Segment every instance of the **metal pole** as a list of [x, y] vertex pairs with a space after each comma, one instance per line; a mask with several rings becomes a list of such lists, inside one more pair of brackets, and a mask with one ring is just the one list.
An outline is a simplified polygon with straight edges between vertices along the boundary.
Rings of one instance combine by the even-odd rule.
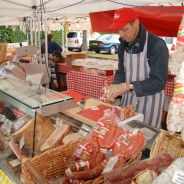
[[64, 44], [64, 26], [65, 25], [61, 24], [62, 28], [62, 43], [63, 53], [65, 51]]
[[[37, 24], [37, 18], [35, 13], [34, 18], [34, 24], [35, 38], [35, 45], [37, 49], [37, 31], [36, 26], [37, 28], [36, 22]], [[35, 63], [33, 56], [32, 57], [32, 63], [34, 61]], [[36, 64], [37, 62], [37, 54], [36, 56]]]
[[31, 46], [33, 46], [33, 20], [34, 19], [30, 18], [30, 30], [31, 42]]
[[45, 16], [45, 51], [46, 63], [48, 67], [48, 44], [47, 31], [47, 19]]
[[40, 17], [38, 17], [38, 34], [39, 48], [39, 56], [40, 64], [42, 64], [41, 50], [41, 46], [40, 33]]

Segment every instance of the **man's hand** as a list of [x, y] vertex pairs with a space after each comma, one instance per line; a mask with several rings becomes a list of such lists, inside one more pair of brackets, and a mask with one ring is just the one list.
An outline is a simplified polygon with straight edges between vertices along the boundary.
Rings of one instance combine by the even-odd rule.
[[122, 95], [127, 92], [127, 88], [125, 83], [120, 83], [122, 84], [114, 84], [110, 86], [106, 87], [105, 86], [102, 90], [103, 94], [101, 98], [104, 102], [110, 102], [114, 101], [114, 99], [118, 96]]
[[59, 86], [57, 82], [54, 82], [54, 88], [57, 89], [58, 89]]

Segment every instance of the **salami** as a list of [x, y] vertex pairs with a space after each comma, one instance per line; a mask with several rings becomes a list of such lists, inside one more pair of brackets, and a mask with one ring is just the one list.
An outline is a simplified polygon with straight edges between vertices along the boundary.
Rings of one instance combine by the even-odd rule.
[[86, 180], [84, 181], [89, 180], [91, 180], [99, 176], [103, 170], [103, 167], [100, 165], [97, 166], [91, 169], [84, 171], [76, 172], [72, 172], [69, 177], [70, 179], [79, 180]]
[[143, 146], [145, 142], [145, 137], [143, 132], [139, 130], [138, 130], [131, 132], [128, 130], [122, 133], [116, 142], [116, 143], [113, 150], [113, 154], [115, 155], [119, 154], [124, 155], [125, 159], [128, 159], [132, 157], [140, 151]]
[[90, 159], [92, 156], [92, 158], [96, 158], [97, 155], [100, 149], [98, 143], [95, 139], [91, 138], [90, 138], [88, 139], [87, 139], [83, 141], [82, 142], [78, 147], [77, 150], [76, 149], [74, 156], [75, 154], [75, 160], [79, 160], [86, 161]]
[[101, 127], [101, 129], [98, 135], [98, 141], [99, 145], [101, 148], [109, 150], [113, 148], [116, 142], [116, 141], [123, 131], [122, 132], [122, 128], [118, 128], [117, 125], [116, 121], [111, 117], [107, 117], [109, 118], [105, 118], [100, 121], [104, 124], [104, 125], [105, 126]]
[[95, 167], [100, 164], [101, 164], [101, 163], [105, 158], [105, 154], [100, 152], [96, 155], [98, 156], [94, 158], [90, 158], [89, 161], [81, 161], [71, 165], [69, 167], [72, 172], [75, 171], [82, 171], [94, 168]]

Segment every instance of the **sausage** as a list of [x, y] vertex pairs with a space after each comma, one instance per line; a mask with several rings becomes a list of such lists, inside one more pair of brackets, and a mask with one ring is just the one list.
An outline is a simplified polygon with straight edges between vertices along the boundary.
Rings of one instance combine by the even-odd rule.
[[77, 163], [70, 165], [69, 167], [72, 172], [75, 171], [82, 171], [90, 169], [95, 167], [101, 163], [105, 158], [105, 154], [101, 152], [100, 152], [96, 155], [98, 156], [94, 158], [90, 158], [89, 161], [81, 161]]
[[69, 177], [70, 179], [81, 180], [86, 180], [84, 181], [89, 180], [91, 180], [99, 176], [103, 170], [103, 167], [100, 165], [97, 166], [91, 169], [84, 171], [76, 172], [72, 172], [70, 176]]
[[113, 148], [116, 142], [116, 141], [123, 131], [122, 132], [122, 128], [117, 127], [117, 124], [115, 120], [111, 117], [112, 118], [107, 118], [103, 121], [104, 125], [104, 127], [102, 127], [102, 131], [99, 133], [98, 138], [98, 142], [101, 148], [109, 150]]
[[107, 176], [107, 180], [111, 182], [117, 182], [122, 180], [127, 179], [133, 176], [133, 174], [135, 170], [135, 168], [131, 166], [131, 167], [128, 168], [122, 172], [119, 170], [119, 169], [113, 172]]
[[128, 159], [132, 157], [139, 152], [142, 147], [143, 146], [145, 141], [145, 137], [142, 131], [139, 130], [134, 134], [128, 130], [126, 131], [124, 131], [119, 138], [116, 143], [113, 150], [113, 154], [115, 155], [119, 154], [124, 155], [125, 159]]
[[97, 139], [98, 137], [98, 135], [104, 125], [102, 122], [97, 122], [94, 127], [92, 133], [92, 138]]
[[75, 160], [79, 160], [79, 159], [83, 161], [87, 161], [88, 160], [92, 157], [94, 157], [95, 158], [100, 149], [98, 143], [95, 139], [91, 138], [89, 139], [84, 140], [81, 144], [80, 144], [75, 152]]

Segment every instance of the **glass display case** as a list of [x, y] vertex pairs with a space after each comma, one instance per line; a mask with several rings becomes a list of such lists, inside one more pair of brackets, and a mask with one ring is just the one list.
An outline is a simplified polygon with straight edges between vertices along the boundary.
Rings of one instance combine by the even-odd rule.
[[[10, 130], [11, 126], [9, 127], [10, 124], [15, 126], [17, 123], [19, 127], [29, 119], [33, 117], [35, 119], [34, 126], [36, 125], [36, 119], [38, 114], [42, 115], [43, 117], [52, 115], [65, 110], [73, 108], [78, 106], [76, 102], [73, 101], [73, 97], [68, 96], [62, 93], [54, 91], [44, 87], [17, 78], [13, 76], [0, 76], [0, 102], [2, 102], [6, 105], [16, 107], [21, 111], [24, 112], [24, 116], [15, 121], [6, 120], [2, 114], [0, 114], [1, 130], [1, 137], [9, 139], [11, 137]], [[0, 169], [10, 178], [13, 183], [21, 183], [19, 180], [19, 170], [16, 166], [12, 167], [9, 163], [12, 161], [16, 162], [16, 157], [10, 148], [6, 147], [5, 149], [1, 149], [0, 154]], [[32, 156], [34, 154], [34, 147], [35, 127], [33, 137], [29, 137], [33, 142]], [[1, 129], [4, 124], [5, 129]], [[16, 163], [13, 164], [16, 165]]]

